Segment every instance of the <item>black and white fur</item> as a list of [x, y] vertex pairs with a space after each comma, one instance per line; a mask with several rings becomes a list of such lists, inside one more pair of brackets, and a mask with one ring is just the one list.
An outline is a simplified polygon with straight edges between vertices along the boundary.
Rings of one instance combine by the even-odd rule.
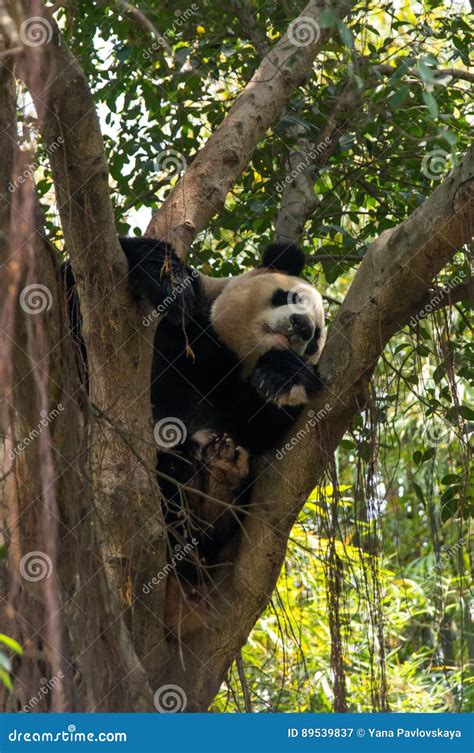
[[[219, 552], [236, 527], [236, 512], [247, 500], [250, 487], [250, 460], [281, 444], [304, 405], [318, 389], [319, 379], [315, 368], [325, 341], [324, 315], [321, 296], [300, 275], [304, 266], [304, 255], [298, 247], [274, 243], [265, 250], [260, 267], [233, 278], [216, 280], [197, 273], [182, 263], [168, 244], [148, 238], [121, 238], [121, 244], [128, 260], [130, 289], [135, 298], [145, 299], [164, 316], [156, 331], [151, 379], [151, 400], [158, 450], [158, 471], [176, 482], [159, 478], [165, 502], [164, 511], [176, 544], [198, 541], [189, 560], [204, 562], [211, 568], [219, 562]], [[179, 442], [170, 446], [168, 431], [175, 433]]]
[[[319, 381], [315, 367], [325, 341], [324, 315], [321, 296], [300, 275], [304, 265], [304, 256], [298, 247], [273, 244], [265, 250], [260, 267], [237, 277], [218, 281], [199, 275], [181, 263], [168, 245], [149, 239], [123, 239], [122, 244], [129, 261], [131, 287], [135, 295], [144, 295], [154, 307], [160, 307], [165, 299], [172, 300], [156, 333], [151, 382], [151, 399], [155, 426], [184, 426], [186, 435], [181, 443], [170, 448], [166, 439], [159, 452], [158, 469], [183, 484], [220, 500], [223, 504], [213, 503], [204, 496], [194, 495], [167, 481], [160, 481], [166, 501], [166, 518], [182, 540], [198, 540], [197, 555], [211, 566], [235, 526], [236, 505], [245, 504], [250, 486], [249, 459], [279, 446], [304, 405], [318, 389]], [[176, 296], [169, 295], [176, 289], [182, 291]]]

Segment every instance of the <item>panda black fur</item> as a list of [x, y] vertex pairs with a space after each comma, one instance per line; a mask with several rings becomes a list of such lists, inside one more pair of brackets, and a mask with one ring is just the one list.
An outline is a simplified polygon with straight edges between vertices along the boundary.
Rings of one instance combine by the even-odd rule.
[[[168, 244], [148, 238], [121, 238], [121, 244], [128, 260], [130, 289], [134, 297], [143, 298], [165, 315], [156, 331], [151, 378], [151, 398], [156, 437], [159, 443], [158, 468], [165, 505], [164, 512], [175, 544], [198, 542], [188, 562], [194, 568], [197, 561], [205, 561], [210, 568], [219, 562], [219, 553], [236, 527], [236, 512], [248, 500], [251, 480], [250, 460], [281, 444], [304, 405], [319, 387], [319, 381], [315, 367], [325, 341], [324, 317], [321, 297], [300, 275], [304, 266], [304, 255], [298, 247], [274, 243], [266, 248], [260, 267], [233, 278], [216, 280], [199, 274], [181, 262]], [[176, 427], [182, 442], [170, 445], [166, 433]]]

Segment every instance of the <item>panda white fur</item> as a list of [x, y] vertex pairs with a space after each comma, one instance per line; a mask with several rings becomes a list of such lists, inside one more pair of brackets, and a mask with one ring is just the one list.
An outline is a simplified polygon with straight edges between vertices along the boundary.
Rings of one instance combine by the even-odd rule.
[[[159, 449], [157, 470], [162, 474], [160, 483], [165, 500], [164, 511], [176, 546], [192, 540], [199, 542], [187, 562], [194, 567], [197, 561], [211, 565], [219, 560], [219, 551], [232, 534], [235, 525], [236, 511], [249, 497], [252, 458], [280, 445], [303, 406], [319, 387], [316, 368], [326, 337], [322, 299], [318, 292], [300, 276], [304, 266], [304, 254], [295, 246], [272, 244], [264, 252], [261, 266], [234, 278], [215, 280], [198, 274], [179, 260], [170, 245], [148, 238], [120, 239], [128, 259], [131, 290], [135, 296], [144, 297], [165, 315], [156, 332], [151, 380], [151, 399]], [[168, 428], [178, 427], [175, 443], [169, 441]]]

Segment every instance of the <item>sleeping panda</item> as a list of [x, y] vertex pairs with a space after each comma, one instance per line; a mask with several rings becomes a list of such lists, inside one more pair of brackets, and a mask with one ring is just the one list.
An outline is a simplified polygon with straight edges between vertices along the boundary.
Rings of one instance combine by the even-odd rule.
[[316, 368], [326, 337], [322, 297], [310, 284], [300, 277], [304, 266], [304, 255], [298, 247], [274, 243], [265, 249], [260, 267], [233, 278], [208, 278], [182, 263], [168, 244], [148, 238], [122, 238], [121, 243], [128, 259], [130, 288], [135, 297], [145, 299], [164, 316], [156, 332], [151, 379], [151, 398], [158, 452], [158, 473], [164, 500], [164, 511], [175, 550], [190, 551], [178, 569], [191, 581], [198, 566], [218, 567], [222, 550], [237, 526], [239, 510], [244, 509], [250, 493], [252, 460], [268, 450], [279, 446], [303, 407], [320, 386]]

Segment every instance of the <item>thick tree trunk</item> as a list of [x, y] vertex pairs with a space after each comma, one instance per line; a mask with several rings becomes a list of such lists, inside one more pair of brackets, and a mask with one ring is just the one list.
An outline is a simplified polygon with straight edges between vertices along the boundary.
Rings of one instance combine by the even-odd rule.
[[[15, 184], [15, 176], [24, 173], [26, 156], [14, 150], [16, 135], [16, 104], [9, 58], [0, 60], [1, 165], [0, 174], [0, 224], [2, 276], [1, 358], [2, 418], [4, 445], [1, 494], [2, 532], [8, 546], [8, 575], [2, 571], [3, 597], [6, 601], [1, 630], [17, 639], [24, 648], [24, 655], [14, 663], [14, 693], [1, 698], [4, 710], [120, 710], [150, 711], [153, 707], [151, 689], [133, 648], [119, 606], [108, 583], [97, 538], [88, 453], [88, 424], [82, 409], [83, 397], [72, 343], [66, 323], [65, 304], [57, 255], [39, 234], [32, 180]], [[33, 285], [40, 307], [25, 295], [25, 285]], [[17, 188], [8, 190], [10, 180]]]

